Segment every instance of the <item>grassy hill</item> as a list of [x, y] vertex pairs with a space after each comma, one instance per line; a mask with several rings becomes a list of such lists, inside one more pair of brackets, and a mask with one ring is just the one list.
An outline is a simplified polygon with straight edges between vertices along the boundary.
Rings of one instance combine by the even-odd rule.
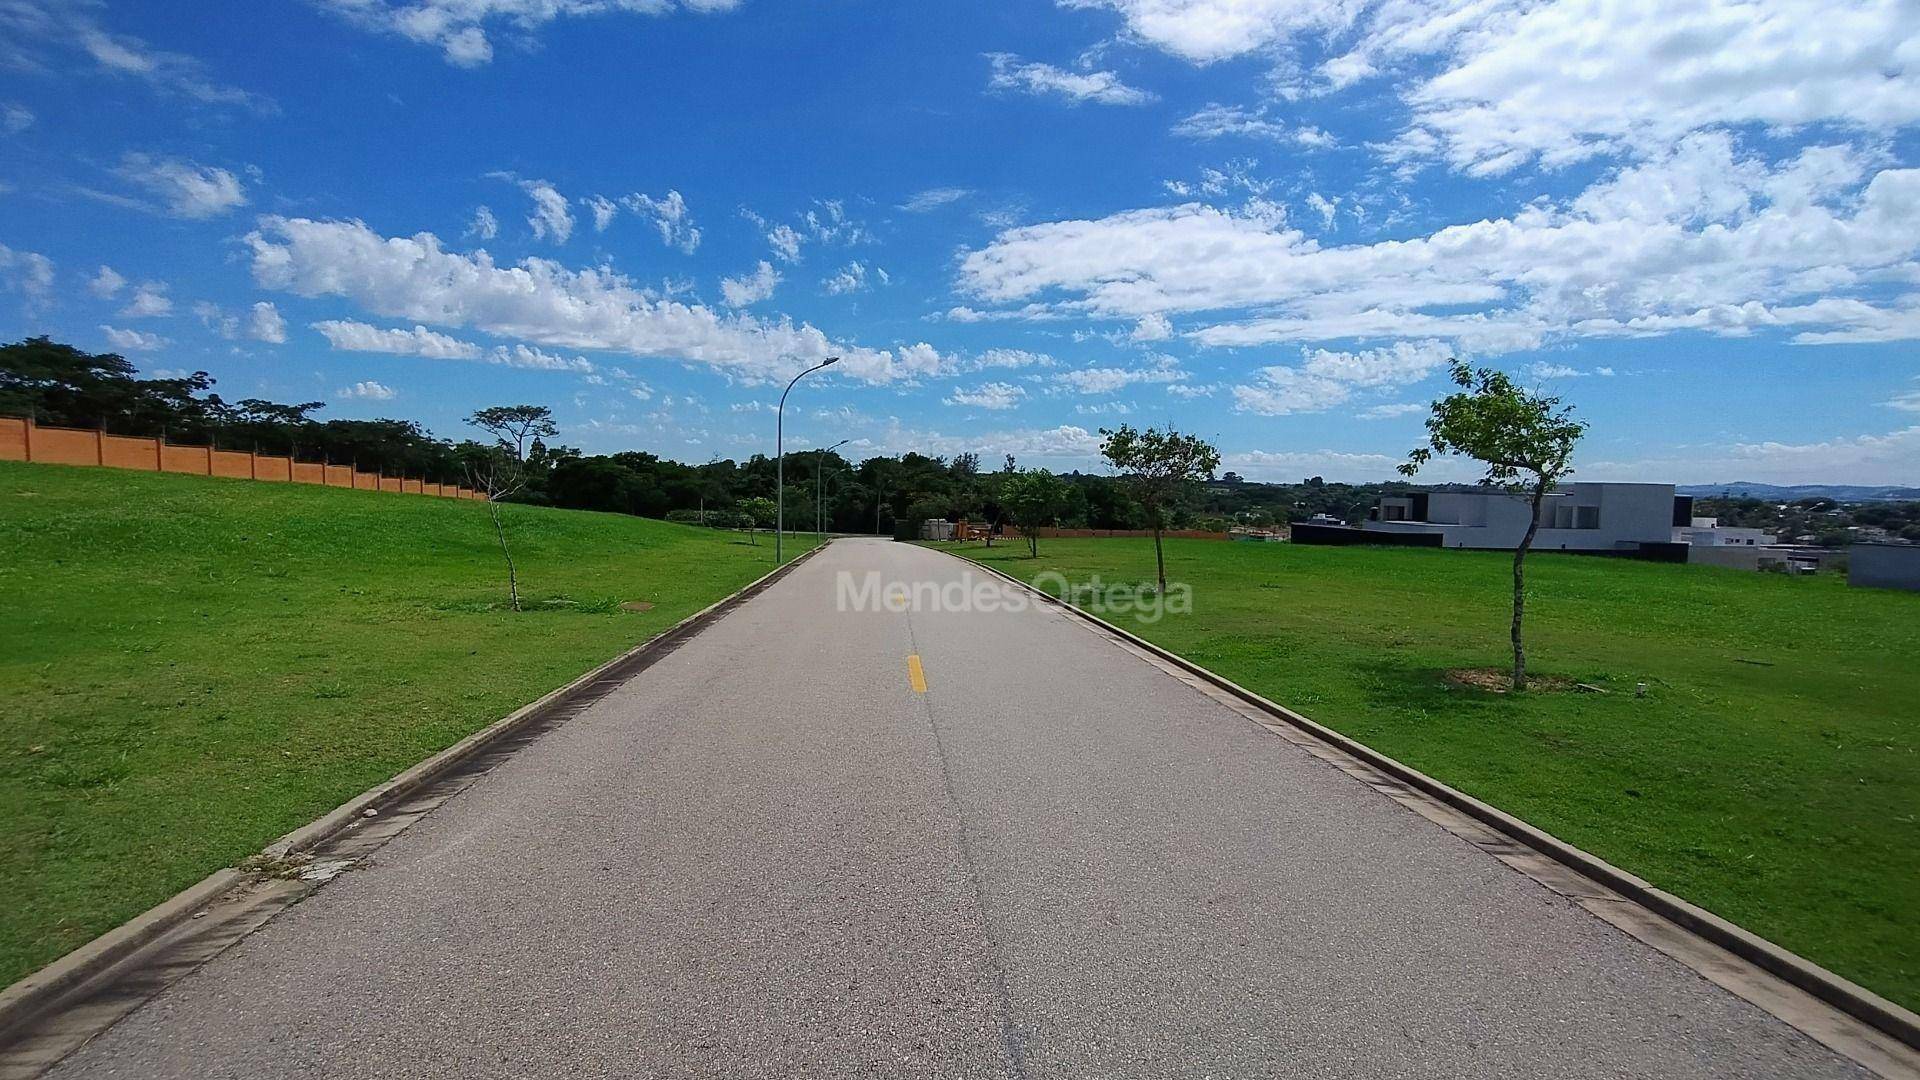
[[[0, 466], [0, 827], [0, 984], [5, 984], [694, 612], [773, 568], [771, 541], [625, 516], [505, 506], [528, 612], [506, 611], [503, 566], [482, 504], [429, 497], [6, 462]], [[641, 614], [619, 609], [631, 599], [656, 605]]]
[[[1168, 541], [1168, 574], [1194, 588], [1192, 614], [1150, 623], [1114, 618], [1143, 636], [1521, 817], [1911, 1007], [1920, 1007], [1920, 817], [1920, 594], [1848, 588], [1836, 573], [1811, 578], [1541, 553], [1528, 561], [1530, 666], [1607, 689], [1513, 697], [1449, 684], [1448, 671], [1506, 664], [1512, 557], [1506, 553]], [[1018, 544], [962, 552], [1023, 578], [1053, 569], [1073, 580], [1152, 581], [1150, 540], [1043, 540], [1036, 561]]]

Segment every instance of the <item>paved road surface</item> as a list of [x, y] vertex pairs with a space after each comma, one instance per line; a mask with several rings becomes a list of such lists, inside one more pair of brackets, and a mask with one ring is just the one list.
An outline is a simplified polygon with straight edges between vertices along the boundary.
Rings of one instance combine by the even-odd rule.
[[[1059, 613], [836, 613], [838, 571], [947, 582], [964, 571], [948, 556], [880, 541], [844, 541], [483, 779], [351, 872], [186, 979], [62, 1064], [58, 1077], [1004, 1076], [1021, 1077], [1836, 1077], [1864, 1075], [1820, 1046]], [[927, 691], [910, 686], [908, 655], [921, 656]]]

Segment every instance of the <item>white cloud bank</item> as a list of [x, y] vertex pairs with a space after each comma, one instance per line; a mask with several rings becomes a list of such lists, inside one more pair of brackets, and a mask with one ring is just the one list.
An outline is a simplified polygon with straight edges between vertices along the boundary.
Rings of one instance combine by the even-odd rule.
[[563, 348], [604, 350], [633, 356], [709, 365], [748, 381], [771, 379], [837, 354], [844, 360], [834, 371], [872, 382], [934, 374], [945, 362], [936, 350], [924, 344], [883, 351], [833, 341], [812, 326], [723, 314], [704, 306], [664, 298], [605, 268], [570, 269], [552, 260], [530, 257], [511, 267], [497, 264], [487, 252], [452, 253], [431, 233], [386, 238], [359, 222], [266, 217], [247, 239], [254, 278], [262, 287], [308, 297], [341, 296], [374, 315], [448, 327], [472, 327], [496, 336]]
[[1459, 170], [1498, 174], [1535, 160], [1557, 166], [1598, 153], [1657, 150], [1689, 131], [1733, 124], [1795, 129], [1820, 122], [1880, 133], [1920, 120], [1920, 7], [1903, 0], [1478, 0], [1058, 0], [1063, 6], [1110, 10], [1122, 17], [1129, 37], [1200, 65], [1263, 51], [1280, 59], [1283, 73], [1295, 66], [1298, 45], [1331, 52], [1316, 68], [1280, 80], [1286, 96], [1322, 93], [1374, 78], [1391, 79], [1409, 117], [1395, 150], [1408, 159], [1440, 158]]
[[1920, 169], [1879, 169], [1871, 153], [1843, 146], [1816, 146], [1772, 165], [1740, 154], [1728, 134], [1694, 134], [1657, 159], [1618, 171], [1564, 204], [1536, 203], [1509, 217], [1446, 227], [1422, 237], [1329, 247], [1270, 213], [1226, 211], [1201, 203], [1129, 211], [1094, 220], [1057, 221], [1009, 230], [961, 260], [960, 289], [989, 303], [1025, 306], [970, 317], [1093, 316], [1137, 321], [1158, 314], [1252, 311], [1252, 318], [1217, 320], [1187, 333], [1204, 346], [1246, 346], [1345, 339], [1438, 340], [1484, 353], [1531, 347], [1551, 338], [1652, 335], [1690, 329], [1725, 335], [1792, 326], [1804, 344], [1907, 338], [1920, 332], [1920, 302], [1910, 293], [1870, 300], [1843, 294], [1909, 289], [1920, 272]]
[[321, 4], [362, 28], [396, 35], [412, 42], [439, 47], [447, 64], [470, 68], [488, 65], [496, 56], [489, 24], [503, 24], [513, 35], [530, 36], [555, 18], [621, 14], [667, 15], [680, 12], [719, 13], [734, 10], [742, 0], [397, 0], [320, 0]]

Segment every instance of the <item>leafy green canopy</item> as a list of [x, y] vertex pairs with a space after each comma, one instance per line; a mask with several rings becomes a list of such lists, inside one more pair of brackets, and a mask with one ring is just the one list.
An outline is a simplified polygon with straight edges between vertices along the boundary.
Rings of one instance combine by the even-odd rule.
[[1505, 373], [1489, 368], [1475, 369], [1456, 359], [1450, 366], [1451, 379], [1463, 389], [1435, 403], [1427, 424], [1429, 443], [1412, 451], [1398, 470], [1411, 478], [1436, 455], [1466, 455], [1486, 465], [1483, 484], [1517, 492], [1550, 486], [1572, 473], [1572, 450], [1589, 425], [1571, 417], [1572, 409], [1555, 396], [1537, 394], [1518, 385]]

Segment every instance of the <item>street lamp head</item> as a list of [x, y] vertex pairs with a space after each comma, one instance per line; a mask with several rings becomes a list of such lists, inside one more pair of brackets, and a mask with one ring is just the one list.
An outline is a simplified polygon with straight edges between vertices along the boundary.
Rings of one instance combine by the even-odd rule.
[[821, 366], [823, 367], [832, 365], [840, 361], [840, 357], [836, 356], [832, 356], [825, 359]]

